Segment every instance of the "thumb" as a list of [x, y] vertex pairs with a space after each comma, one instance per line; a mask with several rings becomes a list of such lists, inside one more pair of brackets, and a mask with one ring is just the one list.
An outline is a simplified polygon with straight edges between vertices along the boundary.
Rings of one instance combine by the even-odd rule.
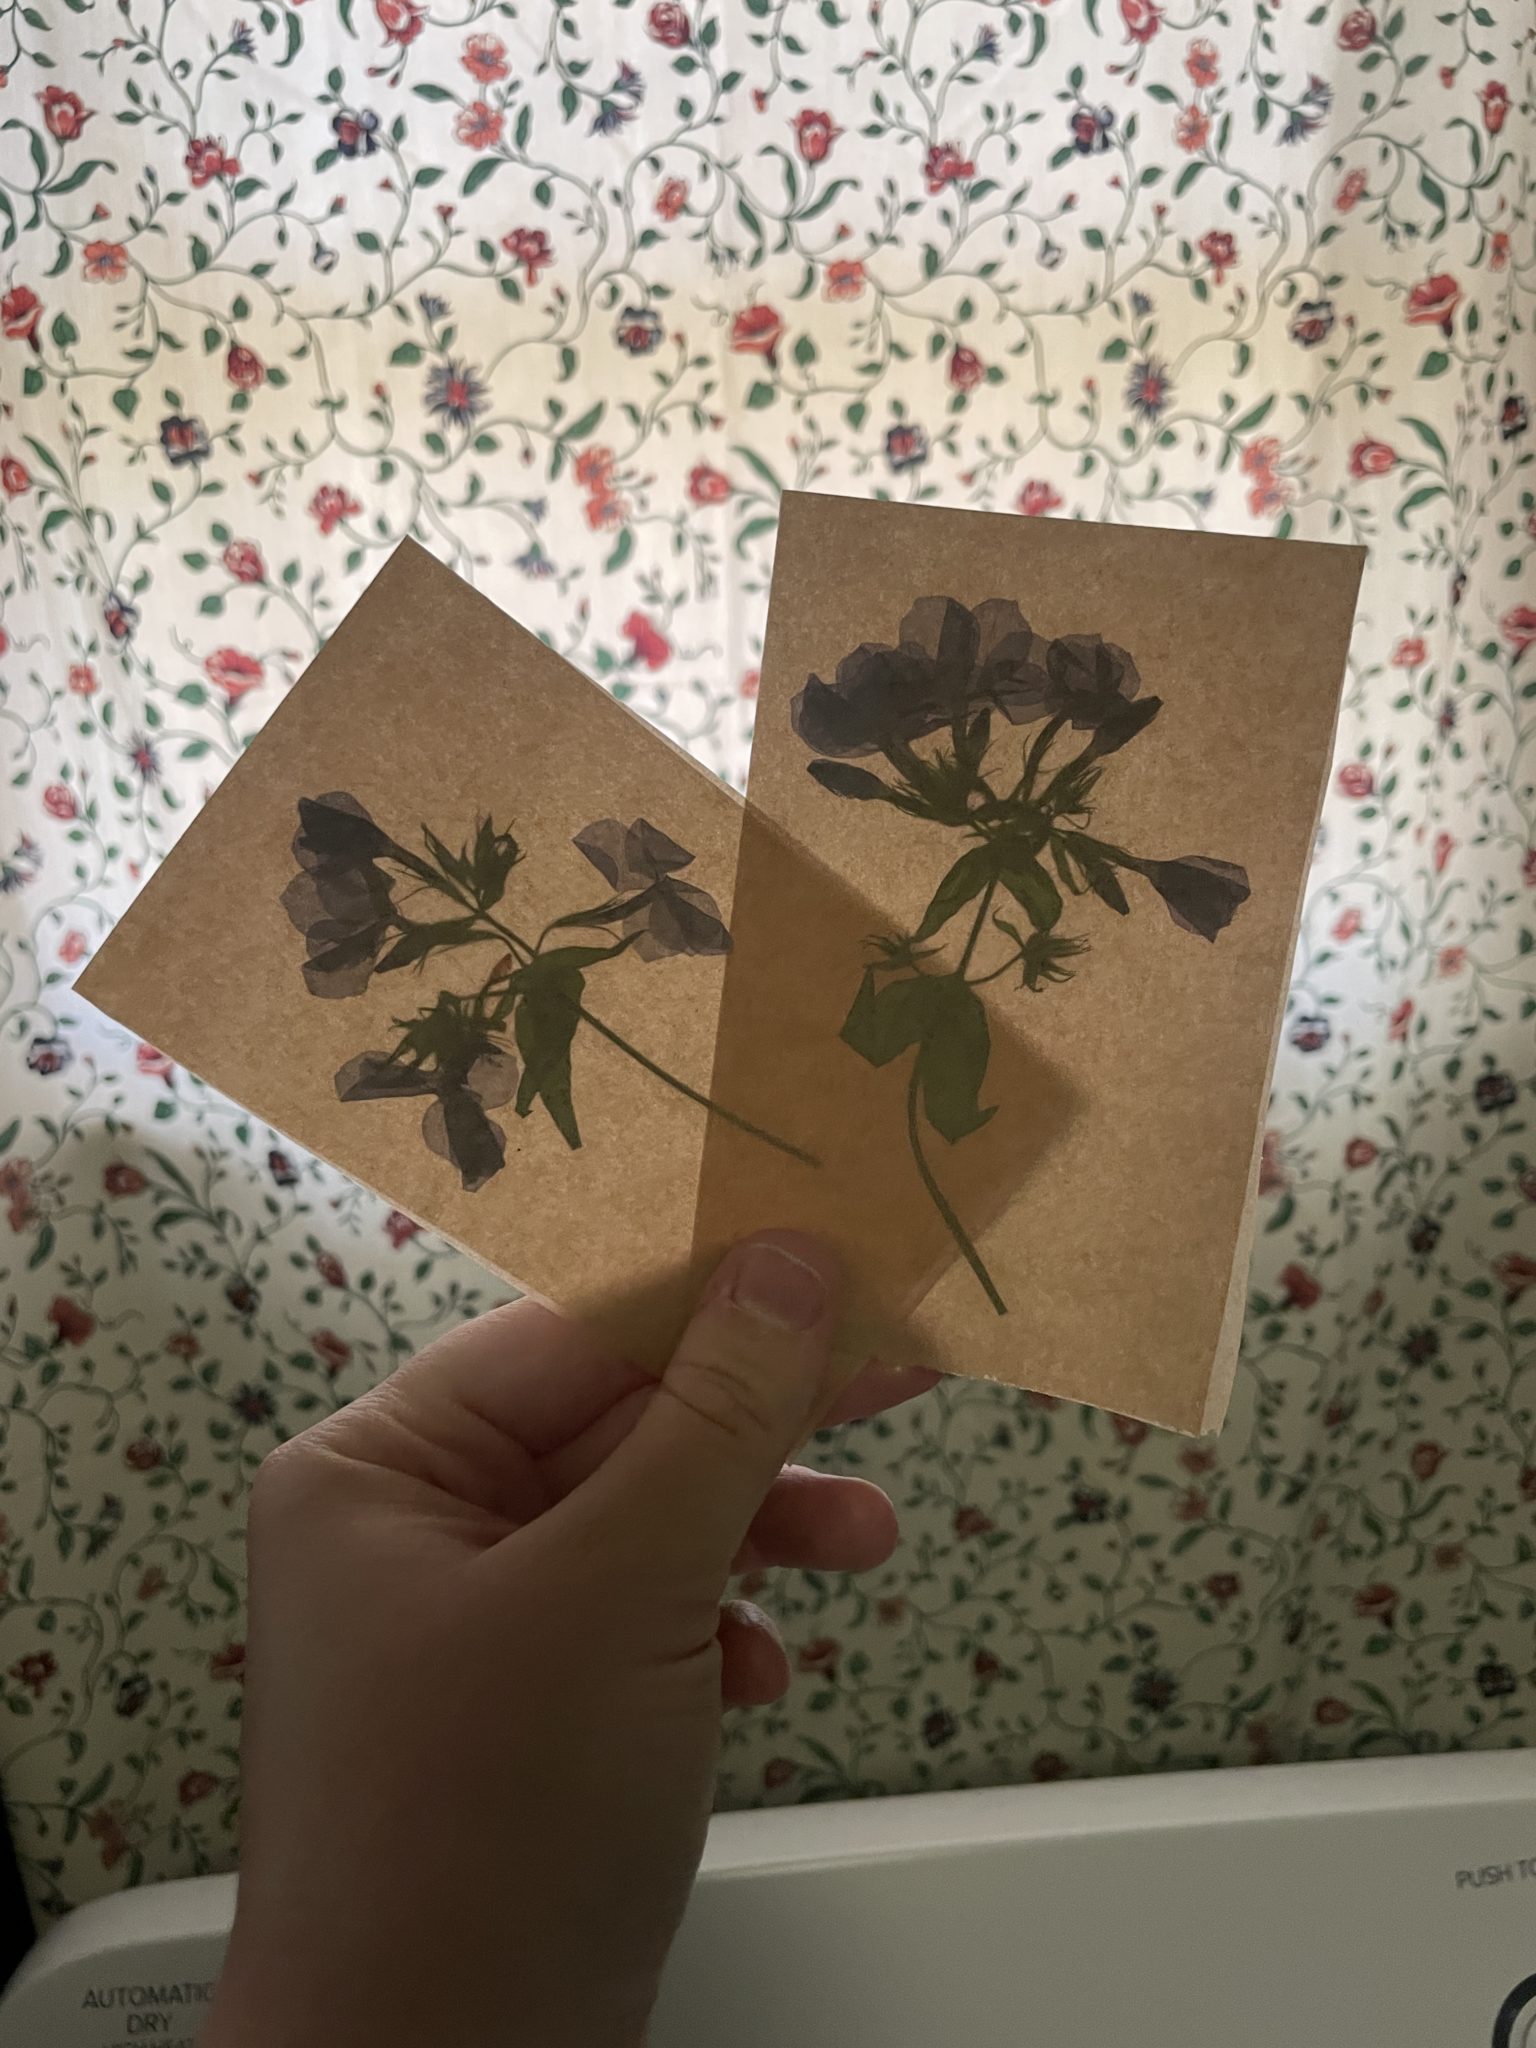
[[609, 1509], [630, 1528], [651, 1569], [718, 1573], [721, 1583], [778, 1471], [827, 1406], [833, 1344], [844, 1280], [837, 1257], [814, 1239], [790, 1230], [763, 1231], [734, 1247], [718, 1268], [642, 1416], [600, 1474]]

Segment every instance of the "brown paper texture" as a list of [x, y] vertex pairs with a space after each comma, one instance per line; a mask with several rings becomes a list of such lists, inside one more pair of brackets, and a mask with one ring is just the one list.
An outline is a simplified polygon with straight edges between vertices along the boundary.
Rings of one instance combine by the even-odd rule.
[[[732, 792], [410, 542], [397, 552], [130, 910], [78, 984], [83, 994], [196, 1073], [519, 1284], [595, 1321], [631, 1357], [662, 1364], [708, 1271], [734, 1237], [773, 1223], [822, 1229], [845, 1257], [855, 1309], [872, 1334], [919, 1296], [956, 1253], [938, 1217], [886, 1167], [888, 1120], [863, 1111], [827, 1058], [839, 1054], [830, 963], [882, 914], [791, 845], [752, 834], [743, 871], [755, 924], [735, 985], [751, 1024], [715, 1059], [743, 807]], [[1041, 1105], [1032, 1143], [978, 1146], [955, 1197], [974, 1228], [997, 1214], [1060, 1111]], [[1015, 1092], [1026, 1100], [1046, 1065], [1030, 1050]]]
[[[916, 1143], [887, 1161], [890, 1176], [964, 1191], [971, 1151], [1030, 1121], [1031, 1103], [1014, 1091], [1035, 1053], [1055, 1115], [1045, 1143], [1019, 1165], [1018, 1193], [974, 1231], [914, 1312], [915, 1339], [951, 1369], [1042, 1389], [1189, 1431], [1215, 1426], [1226, 1406], [1240, 1331], [1257, 1149], [1305, 875], [1328, 763], [1363, 552], [1356, 549], [1033, 520], [790, 493], [782, 511], [748, 798], [749, 813], [882, 912], [845, 962], [814, 955], [852, 1069], [879, 1059], [907, 1109], [926, 1060], [944, 1074], [937, 1124], [919, 1113]], [[731, 1031], [752, 1032], [731, 991], [747, 955], [729, 960], [716, 1072], [735, 1072]]]

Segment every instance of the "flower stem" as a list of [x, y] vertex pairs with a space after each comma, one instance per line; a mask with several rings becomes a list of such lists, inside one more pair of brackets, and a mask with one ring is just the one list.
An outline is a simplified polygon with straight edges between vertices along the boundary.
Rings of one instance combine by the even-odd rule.
[[984, 925], [997, 885], [995, 878], [986, 886], [969, 936], [956, 971], [957, 975], [963, 979], [981, 935]]
[[[711, 1114], [808, 1165], [819, 1167], [822, 1163], [818, 1156], [799, 1147], [732, 1111], [674, 1075], [617, 1032], [583, 1004], [578, 1002], [575, 1006], [582, 1021], [652, 1075]], [[538, 957], [538, 950], [498, 919], [481, 912], [484, 924], [516, 952], [521, 951], [531, 960]]]
[[908, 1128], [910, 1145], [922, 1180], [932, 1202], [998, 1315], [1006, 1315], [1008, 1310], [979, 1254], [931, 1171], [922, 1148], [918, 1112], [918, 1081], [917, 1068], [915, 1060], [908, 1090]]
[[803, 1149], [743, 1117], [694, 1088], [661, 1066], [584, 1006], [578, 1003], [577, 1008], [582, 1019], [600, 1035], [660, 1080], [713, 1115], [807, 1164], [819, 1167], [822, 1163], [818, 1156]]

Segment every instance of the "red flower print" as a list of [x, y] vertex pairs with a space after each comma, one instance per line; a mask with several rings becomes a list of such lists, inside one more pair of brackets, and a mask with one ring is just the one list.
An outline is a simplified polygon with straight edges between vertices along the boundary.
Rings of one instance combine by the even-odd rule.
[[24, 1656], [10, 1668], [9, 1675], [32, 1692], [34, 1697], [40, 1697], [50, 1679], [56, 1674], [58, 1667], [55, 1657], [49, 1652], [43, 1651]]
[[631, 612], [623, 623], [621, 630], [631, 643], [631, 659], [642, 663], [651, 670], [659, 669], [669, 660], [672, 651], [669, 641], [637, 610]]
[[109, 1164], [104, 1170], [103, 1177], [104, 1190], [110, 1197], [131, 1197], [142, 1193], [147, 1185], [146, 1177], [140, 1169], [128, 1163], [117, 1162]]
[[1426, 643], [1421, 637], [1411, 636], [1400, 639], [1393, 651], [1390, 659], [1393, 666], [1410, 670], [1422, 665], [1427, 657]]
[[1120, 0], [1120, 10], [1128, 35], [1134, 43], [1148, 44], [1159, 30], [1162, 20], [1161, 9], [1151, 0]]
[[764, 1765], [763, 1780], [764, 1789], [770, 1791], [779, 1789], [792, 1780], [798, 1768], [791, 1760], [781, 1757], [773, 1757]]
[[1349, 457], [1349, 474], [1356, 479], [1386, 474], [1395, 466], [1398, 459], [1396, 452], [1388, 445], [1378, 440], [1366, 438], [1354, 444]]
[[1447, 978], [1459, 974], [1465, 965], [1466, 957], [1466, 948], [1460, 945], [1447, 945], [1441, 949], [1437, 959], [1437, 968], [1440, 975]]
[[502, 247], [523, 269], [525, 280], [530, 288], [536, 284], [540, 271], [553, 261], [553, 250], [547, 234], [543, 229], [520, 227], [508, 233], [502, 240]]
[[1258, 1185], [1258, 1194], [1265, 1196], [1283, 1191], [1288, 1185], [1288, 1177], [1281, 1154], [1281, 1137], [1279, 1131], [1265, 1130], [1262, 1138]]
[[1287, 1308], [1311, 1309], [1321, 1297], [1321, 1284], [1301, 1265], [1293, 1262], [1285, 1267], [1279, 1276], [1283, 1294], [1281, 1306]]
[[1234, 266], [1237, 260], [1236, 242], [1232, 233], [1222, 230], [1211, 230], [1202, 237], [1198, 245], [1211, 267], [1215, 284], [1219, 286], [1224, 280], [1227, 271]]
[[137, 1590], [137, 1598], [141, 1601], [148, 1601], [164, 1589], [168, 1583], [167, 1576], [159, 1566], [152, 1566], [142, 1575]]
[[752, 669], [743, 674], [739, 687], [739, 695], [746, 700], [755, 700], [758, 694], [760, 685], [760, 670]]
[[493, 83], [508, 76], [507, 52], [504, 43], [497, 37], [484, 33], [468, 36], [460, 60], [465, 69], [480, 83]]
[[984, 1688], [988, 1686], [1002, 1674], [1003, 1667], [1001, 1662], [993, 1652], [984, 1648], [976, 1651], [972, 1660], [972, 1669], [975, 1680]]
[[1069, 1766], [1066, 1760], [1057, 1752], [1041, 1752], [1036, 1755], [1031, 1764], [1031, 1776], [1034, 1781], [1042, 1783], [1054, 1782], [1069, 1775]]
[[928, 149], [924, 164], [924, 175], [929, 193], [935, 195], [941, 193], [948, 184], [969, 180], [975, 176], [975, 163], [964, 157], [950, 144], [934, 144]]
[[712, 505], [724, 502], [731, 496], [731, 485], [727, 475], [707, 464], [701, 463], [692, 468], [688, 481], [688, 495], [693, 504]]
[[1229, 1572], [1212, 1574], [1204, 1583], [1204, 1589], [1208, 1597], [1219, 1607], [1224, 1607], [1240, 1593], [1241, 1583], [1238, 1575]]
[[479, 150], [492, 148], [501, 140], [504, 124], [504, 114], [483, 100], [476, 100], [460, 111], [454, 123], [454, 133], [457, 140], [468, 148]]
[[1210, 118], [1198, 105], [1192, 104], [1181, 112], [1175, 125], [1174, 138], [1178, 146], [1188, 152], [1194, 152], [1203, 148], [1208, 138], [1210, 130]]
[[1509, 105], [1508, 88], [1502, 82], [1490, 81], [1478, 95], [1482, 105], [1485, 128], [1491, 134], [1498, 134], [1504, 125]]
[[323, 1251], [315, 1257], [315, 1268], [320, 1277], [326, 1284], [340, 1289], [348, 1285], [345, 1270], [340, 1261], [331, 1253]]
[[245, 1675], [246, 1647], [243, 1640], [230, 1642], [210, 1657], [209, 1666], [209, 1677], [216, 1681], [241, 1680]]
[[985, 374], [985, 367], [978, 355], [968, 347], [957, 344], [951, 356], [948, 368], [948, 376], [952, 387], [961, 392], [969, 392], [982, 382]]
[[84, 957], [87, 951], [87, 942], [84, 934], [77, 929], [71, 929], [65, 933], [58, 950], [58, 958], [66, 964], [74, 964]]
[[902, 1596], [887, 1596], [878, 1600], [876, 1610], [878, 1619], [883, 1625], [894, 1626], [904, 1618], [907, 1603]]
[[226, 359], [226, 378], [238, 389], [248, 391], [256, 389], [264, 382], [266, 375], [265, 366], [255, 352], [243, 344], [235, 343], [230, 346]]
[[96, 1329], [96, 1320], [89, 1311], [64, 1295], [54, 1297], [46, 1314], [55, 1331], [54, 1343], [84, 1344]]
[[1443, 1447], [1433, 1441], [1425, 1440], [1415, 1445], [1410, 1455], [1409, 1463], [1414, 1476], [1422, 1482], [1427, 1482], [1433, 1478], [1446, 1454]]
[[229, 704], [233, 705], [246, 693], [260, 686], [265, 675], [262, 661], [227, 646], [215, 651], [205, 658], [204, 669], [210, 683], [224, 694]]
[[1193, 1444], [1185, 1447], [1179, 1454], [1179, 1461], [1182, 1467], [1194, 1476], [1202, 1476], [1215, 1468], [1216, 1454], [1213, 1448], [1205, 1444]]
[[93, 115], [74, 92], [50, 85], [36, 96], [43, 109], [44, 124], [55, 140], [63, 142], [75, 139], [80, 135], [84, 125]]
[[1367, 49], [1376, 38], [1377, 26], [1373, 12], [1364, 8], [1357, 8], [1346, 14], [1340, 26], [1337, 39], [1339, 47], [1347, 51], [1358, 52]]
[[828, 263], [826, 271], [823, 295], [829, 302], [844, 302], [858, 299], [863, 293], [865, 282], [864, 266], [860, 260], [839, 259]]
[[309, 505], [310, 514], [317, 520], [322, 535], [330, 535], [343, 520], [353, 517], [362, 511], [362, 505], [343, 488], [331, 485], [322, 485], [316, 492]]
[[841, 1653], [841, 1645], [837, 1640], [829, 1637], [821, 1637], [814, 1640], [800, 1649], [797, 1656], [797, 1668], [803, 1673], [819, 1673], [830, 1676], [835, 1674]]
[[1449, 274], [1439, 273], [1413, 286], [1405, 305], [1405, 318], [1409, 324], [1438, 325], [1448, 338], [1452, 332], [1454, 315], [1462, 295], [1460, 285]]
[[1356, 1616], [1363, 1619], [1378, 1619], [1390, 1626], [1394, 1620], [1399, 1598], [1396, 1589], [1386, 1583], [1375, 1582], [1362, 1589], [1356, 1596], [1353, 1604]]
[[31, 489], [31, 477], [24, 464], [15, 456], [7, 455], [0, 459], [0, 486], [8, 497], [18, 497]]
[[1216, 46], [1207, 39], [1197, 38], [1189, 45], [1185, 58], [1185, 69], [1192, 83], [1199, 89], [1208, 89], [1217, 83], [1219, 76], [1219, 58]]
[[1116, 1413], [1110, 1417], [1114, 1433], [1121, 1443], [1132, 1448], [1140, 1445], [1149, 1433], [1149, 1425], [1141, 1419]]
[[1523, 1467], [1519, 1475], [1518, 1486], [1522, 1499], [1528, 1502], [1536, 1502], [1536, 1465]]
[[202, 188], [214, 180], [238, 175], [240, 168], [238, 160], [225, 154], [222, 139], [200, 138], [190, 141], [185, 156], [185, 165], [193, 188]]
[[1347, 1704], [1335, 1697], [1329, 1696], [1318, 1701], [1314, 1709], [1314, 1717], [1318, 1724], [1324, 1726], [1337, 1726], [1349, 1719], [1352, 1711]]
[[136, 1069], [144, 1077], [164, 1079], [169, 1086], [174, 1069], [172, 1061], [161, 1050], [146, 1043], [140, 1043], [136, 1049]]
[[179, 1782], [178, 1792], [180, 1802], [184, 1807], [197, 1803], [218, 1789], [218, 1779], [205, 1771], [193, 1770], [184, 1773]]
[[126, 276], [128, 265], [127, 252], [121, 244], [105, 241], [93, 241], [86, 244], [82, 252], [82, 268], [85, 279], [90, 282], [119, 282]]
[[1536, 1203], [1536, 1167], [1524, 1169], [1516, 1182], [1520, 1192], [1527, 1201]]
[[1370, 1139], [1360, 1136], [1349, 1139], [1344, 1151], [1344, 1161], [1347, 1168], [1359, 1169], [1370, 1165], [1378, 1155], [1378, 1148]]
[[1524, 1254], [1512, 1251], [1503, 1254], [1493, 1261], [1492, 1270], [1503, 1288], [1508, 1301], [1513, 1302], [1536, 1282], [1536, 1260]]
[[130, 1842], [121, 1820], [119, 1810], [115, 1808], [100, 1808], [86, 1819], [86, 1830], [90, 1837], [101, 1844], [101, 1859], [104, 1868], [110, 1871], [129, 1851]]
[[659, 217], [668, 221], [675, 219], [682, 211], [687, 201], [689, 188], [685, 180], [674, 177], [666, 180], [658, 191], [655, 203], [655, 210]]
[[425, 8], [415, 0], [374, 0], [375, 12], [386, 38], [386, 43], [406, 47], [421, 34]]
[[1174, 1506], [1175, 1517], [1183, 1522], [1192, 1523], [1207, 1519], [1210, 1507], [1209, 1495], [1197, 1488], [1188, 1488], [1180, 1495]]
[[399, 1249], [420, 1233], [422, 1225], [399, 1210], [391, 1210], [384, 1220], [384, 1229], [393, 1248]]
[[1064, 501], [1060, 493], [1047, 481], [1040, 479], [1030, 479], [1023, 485], [1016, 501], [1017, 510], [1024, 516], [1046, 516], [1060, 507]]
[[1374, 789], [1374, 779], [1371, 769], [1363, 763], [1354, 762], [1345, 764], [1338, 772], [1337, 783], [1342, 794], [1357, 801], [1370, 796]]
[[775, 363], [777, 347], [783, 331], [783, 322], [778, 312], [769, 305], [758, 303], [744, 308], [736, 315], [732, 325], [730, 347], [735, 353], [764, 355], [770, 363]]
[[1440, 1571], [1452, 1571], [1458, 1568], [1463, 1561], [1465, 1553], [1463, 1543], [1437, 1543], [1432, 1552], [1432, 1560], [1435, 1568]]
[[328, 1374], [333, 1377], [348, 1363], [352, 1355], [352, 1346], [328, 1329], [323, 1329], [314, 1333], [311, 1339], [312, 1347]]
[[1395, 1008], [1389, 1021], [1388, 1032], [1389, 1041], [1402, 1043], [1407, 1041], [1409, 1028], [1414, 1011], [1412, 999], [1405, 998]]
[[622, 497], [601, 490], [590, 497], [585, 508], [585, 514], [589, 527], [596, 531], [609, 530], [623, 524], [628, 512]]
[[974, 1506], [963, 1506], [956, 1511], [952, 1525], [956, 1536], [962, 1539], [974, 1538], [992, 1532], [995, 1523], [982, 1511]]
[[1336, 209], [1341, 212], [1351, 211], [1368, 189], [1368, 175], [1363, 169], [1355, 168], [1348, 173], [1341, 184], [1335, 198]]
[[691, 41], [691, 28], [687, 11], [673, 0], [659, 0], [650, 10], [647, 22], [647, 31], [653, 39], [667, 48], [682, 48]]
[[30, 288], [19, 285], [9, 288], [0, 299], [0, 323], [7, 339], [27, 341], [35, 352], [40, 347], [36, 333], [42, 310], [41, 302]]
[[195, 1336], [190, 1331], [178, 1331], [166, 1340], [165, 1348], [168, 1353], [189, 1360], [199, 1355], [201, 1347]]
[[1510, 238], [1506, 231], [1495, 231], [1489, 236], [1488, 259], [1490, 271], [1501, 271], [1507, 266], [1510, 252]]
[[1536, 608], [1522, 604], [1514, 607], [1505, 613], [1500, 621], [1501, 632], [1520, 655], [1536, 641]]
[[574, 474], [579, 485], [588, 490], [606, 490], [610, 488], [615, 453], [609, 447], [593, 445], [586, 448], [577, 456], [574, 466]]
[[834, 124], [829, 113], [806, 109], [796, 114], [794, 123], [798, 150], [803, 160], [810, 165], [824, 161], [830, 152], [833, 142], [844, 132]]
[[266, 571], [263, 557], [257, 544], [247, 540], [230, 541], [223, 551], [222, 562], [225, 569], [236, 581], [251, 584], [264, 582]]
[[139, 1473], [146, 1473], [158, 1468], [164, 1461], [165, 1452], [162, 1446], [152, 1438], [144, 1437], [129, 1443], [124, 1449], [124, 1461], [130, 1469]]

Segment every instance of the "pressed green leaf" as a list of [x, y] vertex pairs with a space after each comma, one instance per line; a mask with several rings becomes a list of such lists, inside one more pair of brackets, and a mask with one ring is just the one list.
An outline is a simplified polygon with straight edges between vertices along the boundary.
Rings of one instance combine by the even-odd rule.
[[1037, 931], [1050, 931], [1059, 919], [1062, 909], [1062, 898], [1056, 885], [1038, 860], [1026, 859], [1017, 864], [1004, 868], [999, 878], [1024, 911]]
[[990, 1032], [981, 999], [960, 977], [954, 976], [930, 981], [939, 998], [932, 1004], [915, 1069], [927, 1120], [951, 1144], [981, 1128], [995, 1113], [995, 1106], [982, 1108], [978, 1099], [986, 1077], [990, 1053]]
[[940, 882], [913, 937], [920, 941], [934, 935], [996, 877], [995, 859], [989, 848], [979, 845], [960, 857]]
[[877, 984], [874, 970], [868, 969], [840, 1034], [843, 1041], [875, 1067], [883, 1066], [920, 1041], [933, 1008], [937, 978], [923, 975]]

